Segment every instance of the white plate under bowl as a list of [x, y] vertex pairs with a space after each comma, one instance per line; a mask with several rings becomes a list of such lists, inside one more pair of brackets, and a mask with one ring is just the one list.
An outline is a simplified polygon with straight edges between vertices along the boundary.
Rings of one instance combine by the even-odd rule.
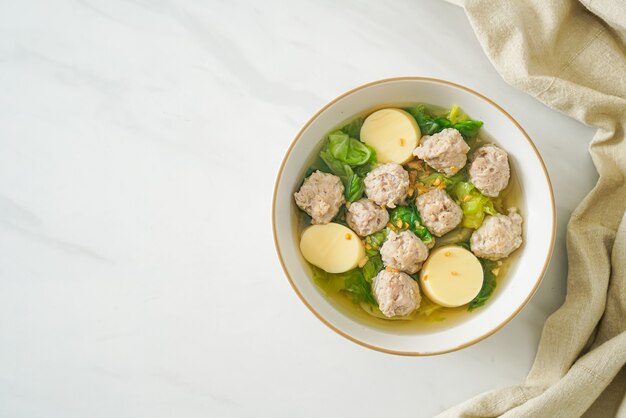
[[[407, 355], [435, 355], [461, 349], [477, 342], [496, 332], [516, 315], [527, 303], [538, 287], [547, 267], [553, 249], [555, 234], [555, 207], [552, 187], [544, 164], [536, 148], [522, 127], [501, 107], [486, 97], [468, 88], [444, 80], [416, 77], [402, 77], [377, 81], [356, 88], [338, 97], [325, 106], [307, 122], [292, 142], [280, 167], [274, 190], [272, 220], [275, 243], [279, 258], [285, 273], [297, 295], [316, 316], [333, 330], [353, 341], [367, 347], [389, 353]], [[484, 121], [483, 131], [508, 152], [522, 191], [521, 212], [524, 218], [523, 232], [524, 244], [515, 254], [516, 261], [485, 306], [472, 312], [466, 319], [446, 328], [429, 330], [428, 332], [400, 333], [368, 325], [354, 319], [335, 307], [311, 279], [308, 266], [299, 252], [298, 213], [293, 197], [324, 136], [332, 129], [338, 127], [364, 112], [383, 107], [418, 102], [429, 103], [447, 108], [456, 103], [474, 118]]]

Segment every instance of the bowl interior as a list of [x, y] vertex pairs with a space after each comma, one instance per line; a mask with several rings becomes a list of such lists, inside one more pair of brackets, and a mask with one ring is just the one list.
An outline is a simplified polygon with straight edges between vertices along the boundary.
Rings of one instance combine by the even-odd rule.
[[[397, 354], [420, 355], [436, 354], [455, 350], [472, 344], [493, 333], [511, 319], [528, 301], [538, 286], [548, 264], [554, 241], [555, 216], [553, 194], [547, 173], [538, 152], [522, 128], [500, 107], [485, 97], [464, 87], [440, 80], [419, 78], [399, 78], [375, 82], [355, 89], [337, 98], [317, 113], [298, 134], [287, 153], [279, 172], [274, 195], [273, 227], [278, 254], [286, 274], [296, 292], [314, 314], [333, 329], [351, 340], [374, 349]], [[515, 254], [516, 259], [492, 296], [485, 306], [472, 312], [467, 318], [448, 327], [427, 329], [422, 332], [402, 333], [367, 325], [350, 317], [335, 307], [311, 279], [308, 266], [299, 252], [298, 213], [292, 197], [299, 186], [306, 170], [319, 148], [321, 140], [328, 131], [367, 111], [417, 102], [422, 102], [447, 107], [457, 104], [474, 118], [484, 121], [483, 131], [495, 142], [507, 151], [521, 189], [520, 209], [524, 219], [523, 230], [524, 244]]]

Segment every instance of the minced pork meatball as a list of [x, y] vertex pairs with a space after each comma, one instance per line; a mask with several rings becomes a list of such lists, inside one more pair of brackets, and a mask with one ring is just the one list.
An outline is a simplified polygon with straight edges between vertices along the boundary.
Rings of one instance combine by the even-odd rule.
[[381, 311], [387, 317], [402, 316], [407, 315], [419, 308], [421, 297], [419, 287], [416, 281], [405, 273], [401, 272], [393, 272], [382, 270], [374, 279], [372, 285], [372, 290]]
[[464, 167], [467, 161], [467, 154], [470, 148], [464, 140], [459, 131], [453, 128], [447, 128], [436, 134], [429, 136], [423, 136], [420, 141], [420, 145], [414, 150], [413, 154], [424, 161], [430, 166], [436, 170], [443, 173], [447, 176], [451, 176], [457, 173], [460, 169]]
[[364, 180], [365, 192], [368, 198], [380, 205], [384, 205], [393, 209], [398, 204], [404, 203], [408, 192], [409, 184], [409, 175], [407, 171], [403, 169], [401, 165], [393, 163], [389, 163], [378, 166], [367, 174]]
[[509, 208], [509, 215], [498, 214], [486, 217], [481, 225], [472, 235], [470, 239], [470, 246], [472, 251], [476, 256], [492, 260], [497, 260], [508, 256], [522, 244], [522, 218], [517, 212], [516, 208]]
[[385, 227], [389, 220], [389, 215], [386, 209], [384, 209], [377, 205], [367, 199], [361, 199], [358, 201], [354, 202], [349, 205], [346, 217], [346, 220], [350, 228], [362, 237], [372, 234], [379, 231]]
[[340, 208], [345, 201], [344, 196], [344, 187], [339, 177], [331, 174], [325, 173], [320, 171], [316, 171], [306, 178], [299, 191], [294, 194], [295, 201], [298, 206], [312, 217], [312, 224], [327, 224], [336, 216]]
[[461, 223], [463, 214], [461, 207], [455, 202], [450, 197], [445, 191], [437, 188], [432, 188], [427, 192], [416, 197], [416, 205], [422, 218], [422, 221], [428, 230], [435, 236], [440, 237], [455, 228]]
[[468, 171], [471, 183], [486, 196], [497, 197], [500, 192], [507, 186], [510, 178], [510, 170], [507, 152], [496, 146], [491, 144], [483, 146], [475, 151], [470, 165]]
[[406, 272], [406, 273], [413, 274], [420, 270], [423, 262], [428, 258], [428, 248], [412, 231], [406, 230], [398, 233], [390, 231], [380, 250], [381, 257], [385, 266], [394, 269]]

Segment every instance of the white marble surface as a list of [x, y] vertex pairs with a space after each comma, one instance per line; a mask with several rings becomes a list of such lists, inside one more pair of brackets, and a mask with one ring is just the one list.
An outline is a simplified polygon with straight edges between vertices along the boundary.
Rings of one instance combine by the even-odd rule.
[[[199, 1], [41, 0], [0, 2], [0, 417], [277, 417], [360, 416], [427, 417], [484, 390], [520, 382], [531, 365], [544, 320], [564, 299], [566, 263], [564, 232], [569, 214], [597, 179], [586, 147], [594, 132], [506, 85], [484, 56], [461, 9], [433, 0], [373, 1]], [[287, 284], [275, 256], [270, 227], [270, 200], [275, 175], [284, 152], [301, 125], [323, 104], [346, 90], [371, 80], [400, 75], [435, 76], [468, 85], [499, 102], [527, 129], [545, 159], [555, 187], [559, 221], [555, 255], [540, 290], [521, 314], [496, 335], [463, 351], [431, 358], [406, 358], [382, 354], [358, 346], [331, 332], [306, 309]]]

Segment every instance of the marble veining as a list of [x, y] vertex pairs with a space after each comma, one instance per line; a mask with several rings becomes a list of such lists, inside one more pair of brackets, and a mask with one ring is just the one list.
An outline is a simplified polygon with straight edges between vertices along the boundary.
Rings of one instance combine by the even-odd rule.
[[[550, 109], [504, 83], [486, 59], [461, 8], [436, 0], [287, 2], [215, 1], [32, 0], [0, 3], [0, 371], [0, 417], [134, 417], [361, 416], [427, 417], [487, 389], [519, 383], [532, 363], [544, 320], [565, 299], [565, 226], [572, 210], [598, 178], [586, 150], [594, 131]], [[295, 133], [323, 104], [352, 87], [377, 79], [405, 75], [433, 76], [457, 82], [480, 91], [506, 108], [526, 129], [544, 157], [555, 187], [558, 215], [558, 236], [554, 257], [538, 293], [520, 314], [493, 337], [463, 351], [432, 358], [395, 357], [368, 350], [337, 336], [316, 319], [293, 293], [275, 257], [270, 226], [271, 193], [279, 163]]]

